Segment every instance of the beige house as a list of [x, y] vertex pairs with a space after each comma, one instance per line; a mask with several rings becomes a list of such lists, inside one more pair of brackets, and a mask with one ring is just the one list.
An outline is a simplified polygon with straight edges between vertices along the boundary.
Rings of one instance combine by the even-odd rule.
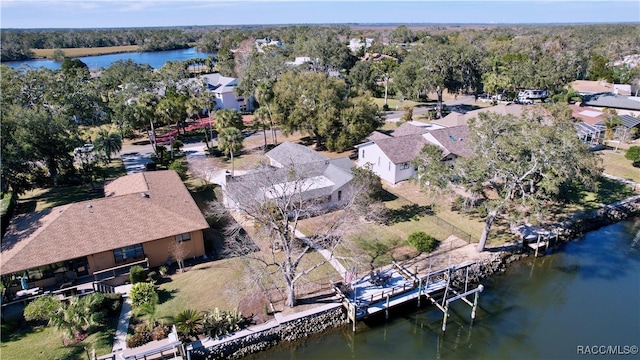
[[56, 207], [36, 212], [18, 215], [12, 220], [2, 241], [0, 272], [5, 283], [11, 279], [13, 284], [20, 283], [17, 279], [26, 276], [29, 287], [50, 288], [82, 278], [93, 278], [96, 273], [146, 259], [150, 267], [160, 266], [171, 260], [169, 248], [174, 244], [182, 242], [185, 258], [199, 257], [205, 254], [203, 231], [208, 225], [197, 205], [175, 171], [141, 172], [125, 176], [105, 185], [105, 197]]

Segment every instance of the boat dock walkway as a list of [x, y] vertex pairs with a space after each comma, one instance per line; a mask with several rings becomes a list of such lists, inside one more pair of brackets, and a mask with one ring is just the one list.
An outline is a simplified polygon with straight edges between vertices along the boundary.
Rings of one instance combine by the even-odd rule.
[[[387, 319], [389, 315], [389, 309], [416, 300], [419, 307], [423, 297], [427, 298], [444, 313], [443, 326], [443, 331], [446, 331], [446, 319], [448, 315], [449, 304], [457, 300], [462, 300], [472, 307], [472, 318], [474, 318], [477, 306], [478, 293], [483, 290], [482, 284], [474, 289], [468, 289], [468, 269], [476, 261], [469, 261], [420, 276], [394, 262], [393, 267], [385, 270], [373, 270], [366, 276], [347, 284], [339, 283], [334, 285], [335, 292], [341, 297], [343, 305], [348, 310], [349, 318], [352, 322], [354, 332], [356, 327], [356, 321], [384, 312]], [[461, 271], [465, 271], [465, 277], [464, 288], [457, 288], [452, 285], [453, 275]], [[470, 295], [476, 295], [473, 302], [466, 298]]]

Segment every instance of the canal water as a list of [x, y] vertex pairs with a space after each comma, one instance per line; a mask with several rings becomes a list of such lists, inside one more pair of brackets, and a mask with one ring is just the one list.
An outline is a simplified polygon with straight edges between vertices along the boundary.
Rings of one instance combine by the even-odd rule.
[[[132, 52], [82, 57], [76, 58], [86, 63], [90, 70], [109, 67], [113, 63], [117, 61], [130, 59], [135, 62], [141, 64], [148, 64], [155, 69], [162, 67], [168, 61], [182, 61], [197, 58], [207, 58], [213, 54], [199, 52], [196, 48], [151, 52]], [[60, 68], [62, 63], [47, 59], [38, 59], [36, 60], [16, 61], [2, 62], [3, 65], [7, 65], [13, 68], [18, 68], [23, 65], [30, 66], [36, 68], [43, 67], [54, 70]]]
[[[565, 245], [555, 253], [537, 258], [528, 258], [510, 265], [508, 271], [483, 282], [485, 289], [480, 296], [480, 308], [475, 321], [471, 324], [469, 307], [459, 302], [453, 306], [454, 312], [448, 321], [446, 334], [441, 331], [442, 313], [431, 306], [412, 311], [392, 311], [390, 320], [381, 319], [374, 323], [362, 326], [354, 336], [350, 325], [292, 344], [286, 345], [249, 357], [253, 359], [515, 359], [583, 359], [588, 358], [617, 359], [638, 359], [637, 348], [640, 344], [640, 217], [602, 228]], [[589, 355], [594, 352], [606, 355]]]

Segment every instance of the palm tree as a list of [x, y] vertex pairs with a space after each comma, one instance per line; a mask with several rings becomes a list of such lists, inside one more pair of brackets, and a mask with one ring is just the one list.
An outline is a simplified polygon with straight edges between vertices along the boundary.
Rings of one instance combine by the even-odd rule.
[[254, 111], [254, 117], [252, 127], [258, 130], [262, 129], [264, 138], [264, 144], [263, 151], [266, 152], [267, 148], [267, 136], [266, 134], [267, 122], [269, 119], [269, 114], [266, 107], [261, 107]]
[[268, 118], [272, 135], [273, 144], [277, 146], [277, 136], [276, 131], [274, 125], [274, 120], [272, 116], [271, 105], [274, 96], [273, 89], [273, 84], [270, 82], [262, 82], [258, 84], [255, 90], [255, 97], [260, 105], [259, 109], [264, 108], [268, 114]]
[[190, 337], [196, 335], [202, 324], [202, 314], [195, 310], [188, 309], [181, 312], [174, 318], [174, 322], [177, 330], [185, 337]]
[[231, 109], [223, 109], [217, 111], [215, 117], [216, 123], [215, 121], [216, 132], [221, 133], [223, 129], [228, 128], [235, 128], [241, 131], [244, 127], [242, 120], [242, 115], [238, 111]]
[[605, 140], [612, 140], [615, 129], [622, 124], [620, 119], [615, 109], [611, 109], [605, 108], [602, 112], [606, 115], [603, 121], [605, 128]]
[[232, 170], [231, 175], [234, 176], [234, 153], [239, 152], [242, 148], [242, 143], [243, 139], [241, 131], [239, 129], [232, 127], [228, 127], [221, 130], [218, 136], [218, 149], [224, 153], [228, 157], [230, 157], [232, 165]]
[[109, 133], [106, 129], [102, 129], [98, 132], [98, 136], [95, 142], [95, 146], [97, 151], [102, 152], [106, 157], [108, 161], [111, 161], [111, 155], [116, 153], [122, 150], [122, 140], [119, 134], [115, 133]]

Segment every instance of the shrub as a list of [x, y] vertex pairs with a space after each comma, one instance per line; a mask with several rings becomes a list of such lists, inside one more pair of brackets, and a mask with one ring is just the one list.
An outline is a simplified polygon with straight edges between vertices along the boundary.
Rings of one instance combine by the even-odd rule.
[[430, 252], [434, 250], [438, 245], [438, 240], [422, 231], [418, 231], [409, 235], [408, 242], [413, 246], [420, 252]]
[[103, 308], [104, 307], [107, 311], [108, 316], [116, 316], [120, 314], [121, 307], [122, 301], [122, 294], [118, 293], [110, 293], [108, 294], [104, 294], [105, 299]]
[[140, 282], [133, 285], [129, 293], [133, 308], [138, 308], [146, 306], [155, 306], [159, 301], [157, 292], [153, 283], [145, 282]]
[[147, 275], [143, 267], [139, 265], [136, 265], [130, 268], [130, 283], [133, 284], [146, 281], [147, 277]]
[[152, 337], [146, 325], [140, 325], [135, 328], [133, 335], [126, 335], [126, 344], [128, 348], [137, 347], [141, 346], [151, 341]]
[[382, 109], [384, 111], [389, 111], [390, 109], [389, 105], [387, 104], [383, 104]]
[[[209, 336], [213, 338], [217, 338], [235, 331], [240, 330], [240, 324], [243, 320], [241, 313], [234, 311], [224, 311], [216, 308], [212, 311], [206, 312], [203, 316], [203, 331]], [[265, 303], [265, 312], [269, 312]]]
[[196, 335], [200, 328], [202, 324], [202, 314], [195, 310], [188, 309], [179, 313], [175, 318], [175, 324], [176, 328], [183, 336], [188, 337]]
[[634, 162], [640, 162], [640, 146], [631, 146], [627, 151], [625, 155], [625, 158]]
[[34, 300], [27, 305], [24, 310], [24, 316], [27, 321], [48, 322], [51, 317], [55, 315], [57, 310], [60, 306], [60, 302], [54, 296], [46, 295], [38, 298]]
[[168, 270], [167, 266], [163, 266], [165, 265], [161, 266], [160, 266], [158, 271], [161, 276], [166, 276], [168, 274]]
[[175, 150], [179, 151], [184, 145], [184, 144], [181, 140], [177, 139], [173, 141], [171, 145], [172, 149]]
[[185, 180], [187, 177], [187, 172], [188, 168], [187, 167], [182, 160], [175, 160], [169, 165], [168, 169], [176, 171], [182, 180]]

